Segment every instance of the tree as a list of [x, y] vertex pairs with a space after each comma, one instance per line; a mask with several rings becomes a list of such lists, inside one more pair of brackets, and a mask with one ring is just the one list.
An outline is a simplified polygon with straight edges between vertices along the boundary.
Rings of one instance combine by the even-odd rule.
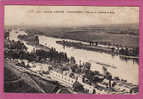
[[90, 70], [91, 66], [91, 63], [87, 62], [84, 64], [86, 70]]
[[7, 39], [9, 39], [9, 32], [5, 32], [4, 38]]
[[114, 87], [118, 84], [116, 82], [113, 82], [112, 87]]
[[105, 78], [93, 77], [94, 84], [95, 83], [99, 83], [103, 81], [104, 79]]
[[78, 92], [84, 92], [84, 89], [82, 84], [80, 84], [77, 80], [73, 85], [74, 90]]
[[71, 63], [74, 64], [76, 63], [76, 61], [74, 57], [71, 57], [70, 60]]
[[39, 45], [39, 37], [37, 36], [35, 36], [34, 41], [35, 44], [38, 45]]
[[71, 66], [71, 68], [72, 72], [77, 73], [78, 71], [78, 67], [76, 63], [75, 65]]
[[109, 80], [109, 88], [111, 88], [112, 75], [108, 72], [107, 72], [105, 77], [107, 77], [105, 78]]

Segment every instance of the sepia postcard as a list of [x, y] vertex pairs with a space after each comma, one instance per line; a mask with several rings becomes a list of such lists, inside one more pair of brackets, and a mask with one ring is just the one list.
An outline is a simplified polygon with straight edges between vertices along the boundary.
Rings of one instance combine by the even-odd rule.
[[142, 79], [143, 71], [143, 33], [143, 1], [139, 0], [126, 0], [126, 2], [114, 0], [107, 0], [109, 1], [99, 0], [95, 1], [91, 0], [86, 1], [82, 0], [75, 1], [73, 0], [38, 0], [3, 0], [0, 3], [0, 76], [0, 99], [73, 99], [141, 99], [143, 96], [143, 77]]
[[139, 91], [139, 22], [139, 7], [126, 7], [82, 6], [51, 6], [9, 5], [4, 6], [4, 75], [4, 93], [26, 93], [65, 94], [103, 94], [107, 95], [118, 94], [137, 94]]

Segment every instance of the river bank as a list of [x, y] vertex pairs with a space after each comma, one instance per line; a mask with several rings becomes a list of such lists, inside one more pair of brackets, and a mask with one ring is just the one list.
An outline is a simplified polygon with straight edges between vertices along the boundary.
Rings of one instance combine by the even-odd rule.
[[[114, 56], [115, 55], [119, 55], [121, 58], [126, 60], [131, 59], [135, 59], [135, 62], [138, 62], [139, 49], [138, 48], [134, 48], [122, 47], [110, 45], [103, 45], [98, 42], [84, 42], [80, 41], [72, 40], [71, 41], [67, 39], [64, 39], [60, 41], [59, 40], [55, 42], [58, 44], [60, 44], [64, 47], [62, 48], [69, 47], [73, 47], [77, 49], [82, 49], [92, 51], [97, 51], [102, 53], [102, 52], [110, 54]], [[27, 35], [22, 35], [18, 36], [18, 38], [27, 42], [27, 44], [34, 45], [33, 41], [35, 41], [30, 38], [34, 36], [30, 35], [26, 36]], [[44, 49], [48, 49], [48, 47], [42, 45], [42, 44], [38, 44], [38, 46]], [[45, 45], [47, 45], [47, 43], [43, 44]]]
[[[138, 69], [138, 65], [137, 63], [132, 61], [133, 60], [126, 60], [126, 62], [124, 58], [123, 60], [118, 56], [112, 56], [105, 53], [101, 53], [92, 51], [88, 51], [80, 49], [69, 48], [67, 47], [64, 49], [62, 45], [57, 44], [56, 41], [63, 40], [65, 39], [54, 38], [45, 36], [43, 36], [39, 35], [39, 43], [50, 48], [54, 48], [60, 52], [66, 52], [68, 57], [70, 57], [74, 56], [76, 60], [76, 61], [79, 65], [81, 60], [81, 62], [90, 62], [91, 64], [91, 70], [97, 70], [101, 72], [102, 72], [102, 65], [96, 63], [99, 62], [105, 64], [112, 65], [110, 66], [115, 66], [117, 69], [112, 68], [108, 67], [108, 69], [112, 74], [113, 75], [118, 76], [124, 79], [128, 79], [129, 82], [135, 82], [137, 85], [138, 81], [137, 79], [138, 77], [138, 71], [137, 67]], [[119, 73], [119, 71], [122, 72], [126, 72], [126, 74], [122, 73]], [[135, 75], [131, 76], [132, 74], [136, 74]], [[72, 42], [72, 40], [67, 40], [70, 41]], [[104, 62], [102, 61], [103, 59], [104, 61]], [[83, 53], [85, 54], [80, 54]], [[130, 71], [125, 71], [128, 70]]]

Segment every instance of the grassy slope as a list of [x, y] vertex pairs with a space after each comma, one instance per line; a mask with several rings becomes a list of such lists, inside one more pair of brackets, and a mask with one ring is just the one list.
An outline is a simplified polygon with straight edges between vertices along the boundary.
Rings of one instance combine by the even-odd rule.
[[4, 79], [5, 77], [4, 86], [4, 91], [7, 92], [20, 92], [18, 93], [23, 92], [27, 92], [25, 93], [30, 92], [34, 92], [32, 93], [36, 92], [37, 93], [38, 92], [39, 94], [39, 91], [33, 88], [26, 83], [25, 84], [24, 80], [19, 81], [14, 83], [8, 83], [10, 82], [8, 81], [13, 79], [14, 82], [15, 78], [19, 79], [18, 75], [17, 74], [17, 73], [10, 69], [5, 67], [5, 74]]
[[[5, 66], [4, 70], [5, 68], [4, 76], [5, 74], [4, 79], [4, 88], [5, 92], [17, 92], [22, 93], [20, 92], [24, 93], [22, 92], [27, 93], [39, 93], [43, 92], [43, 90], [47, 93], [52, 93], [54, 90], [56, 86], [56, 85], [53, 84], [49, 82], [43, 80], [38, 77], [34, 76], [34, 77], [33, 79], [32, 75], [26, 74], [25, 72], [25, 74], [20, 72], [11, 66], [9, 63], [5, 62]], [[20, 79], [22, 80], [17, 80]], [[45, 89], [46, 86], [46, 91]]]

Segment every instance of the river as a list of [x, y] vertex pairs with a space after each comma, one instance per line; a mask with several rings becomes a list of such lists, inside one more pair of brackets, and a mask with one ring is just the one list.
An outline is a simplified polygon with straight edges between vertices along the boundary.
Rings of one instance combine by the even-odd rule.
[[[62, 40], [66, 40], [64, 39], [56, 38], [44, 36], [39, 35], [40, 44], [44, 45], [48, 47], [52, 47], [56, 48], [57, 51], [62, 52], [66, 52], [68, 57], [72, 57], [71, 56], [75, 57], [77, 63], [79, 64], [80, 60], [82, 62], [90, 62], [91, 64], [91, 70], [96, 70], [102, 72], [102, 67], [104, 66], [96, 63], [98, 62], [106, 64], [117, 67], [115, 68], [107, 67], [108, 70], [114, 77], [117, 76], [121, 78], [126, 80], [131, 83], [138, 84], [138, 63], [134, 62], [131, 60], [126, 61], [122, 60], [119, 56], [113, 56], [109, 54], [105, 53], [102, 53], [94, 51], [90, 51], [82, 49], [76, 49], [72, 47], [65, 47], [65, 48], [61, 45], [56, 43], [56, 41]], [[12, 31], [10, 34], [10, 35], [11, 40], [18, 40], [17, 36], [20, 34], [28, 34], [23, 31], [19, 31], [19, 33]], [[33, 47], [29, 45], [28, 45], [23, 41], [26, 46], [27, 46], [29, 51], [32, 51], [33, 49]], [[76, 41], [74, 40], [67, 40], [70, 41]]]

